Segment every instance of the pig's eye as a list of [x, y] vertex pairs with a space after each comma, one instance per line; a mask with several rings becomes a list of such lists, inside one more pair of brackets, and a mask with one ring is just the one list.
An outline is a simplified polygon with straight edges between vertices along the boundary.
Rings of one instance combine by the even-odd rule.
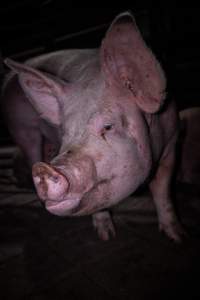
[[112, 129], [113, 128], [113, 124], [107, 124], [105, 125], [104, 126], [104, 131], [108, 131]]
[[101, 130], [101, 135], [103, 139], [107, 139], [105, 137], [107, 132], [113, 129], [113, 124], [107, 123], [109, 124], [105, 124], [103, 127], [102, 132]]

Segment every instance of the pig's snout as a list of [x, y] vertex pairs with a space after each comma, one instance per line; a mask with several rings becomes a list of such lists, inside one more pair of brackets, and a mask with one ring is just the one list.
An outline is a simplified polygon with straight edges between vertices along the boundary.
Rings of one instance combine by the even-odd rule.
[[81, 201], [87, 193], [91, 191], [95, 186], [97, 177], [96, 170], [93, 160], [89, 157], [86, 156], [72, 157], [68, 161], [64, 155], [60, 155], [60, 157], [58, 157], [53, 161], [49, 164], [43, 162], [39, 162], [33, 165], [32, 173], [35, 186], [39, 197], [44, 203], [47, 210], [52, 213], [56, 215], [62, 216], [71, 215], [79, 206]]
[[52, 166], [48, 164], [41, 162], [37, 162], [39, 163], [34, 164], [32, 170], [33, 180], [39, 196], [43, 201], [47, 200], [54, 201], [62, 201], [64, 197], [68, 191], [69, 187], [69, 182], [67, 178]]

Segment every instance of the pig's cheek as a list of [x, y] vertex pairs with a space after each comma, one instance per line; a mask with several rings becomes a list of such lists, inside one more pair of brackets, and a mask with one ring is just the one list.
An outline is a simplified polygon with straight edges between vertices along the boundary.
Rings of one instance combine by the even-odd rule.
[[99, 158], [95, 160], [95, 162], [97, 173], [97, 181], [100, 182], [100, 181], [110, 179], [111, 175], [112, 177], [113, 165], [112, 167], [113, 162], [112, 157], [111, 158], [108, 154], [107, 156], [104, 154], [99, 152], [97, 156]]

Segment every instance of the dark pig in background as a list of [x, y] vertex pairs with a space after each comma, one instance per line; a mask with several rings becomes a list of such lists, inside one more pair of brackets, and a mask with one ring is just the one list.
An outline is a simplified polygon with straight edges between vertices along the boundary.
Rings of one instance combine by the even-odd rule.
[[[108, 240], [111, 235], [115, 235], [115, 230], [108, 209], [130, 195], [145, 183], [149, 184], [157, 211], [159, 227], [171, 239], [178, 242], [184, 233], [175, 213], [170, 193], [170, 187], [175, 161], [175, 150], [178, 133], [178, 120], [175, 104], [169, 99], [165, 100], [166, 79], [162, 67], [144, 41], [137, 27], [133, 16], [129, 13], [122, 13], [113, 21], [102, 42], [100, 49], [80, 50], [65, 50], [43, 55], [32, 59], [23, 64], [7, 59], [6, 63], [12, 70], [4, 85], [2, 104], [10, 132], [16, 142], [20, 146], [30, 165], [36, 190], [41, 200], [45, 204], [47, 211], [60, 216], [79, 216], [92, 214], [93, 224], [102, 240]], [[49, 148], [51, 154], [44, 157], [44, 147]]]
[[180, 158], [178, 173], [178, 181], [194, 185], [199, 186], [200, 182], [200, 107], [193, 107], [181, 111], [180, 114], [181, 126], [179, 144], [180, 142], [180, 155], [179, 160]]

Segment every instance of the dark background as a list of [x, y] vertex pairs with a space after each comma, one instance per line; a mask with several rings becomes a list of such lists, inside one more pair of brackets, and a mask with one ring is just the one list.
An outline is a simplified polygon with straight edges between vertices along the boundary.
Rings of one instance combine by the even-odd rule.
[[[181, 246], [177, 245], [158, 232], [155, 209], [149, 195], [129, 199], [130, 203], [114, 211], [117, 234], [116, 238], [106, 243], [99, 240], [92, 226], [90, 217], [74, 218], [61, 218], [50, 214], [41, 205], [35, 193], [17, 186], [13, 176], [15, 148], [3, 121], [3, 116], [0, 116], [0, 300], [11, 300], [90, 299], [141, 300], [152, 299], [156, 300], [175, 299], [200, 299], [199, 283], [200, 273], [200, 222], [199, 191], [197, 187], [185, 185], [177, 187], [176, 202], [177, 211], [188, 234]], [[74, 2], [74, 8], [69, 6], [69, 1], [47, 0], [26, 0], [4, 1], [0, 0], [0, 50], [2, 58], [0, 62], [0, 79], [2, 80], [7, 70], [3, 64], [3, 59], [7, 56], [19, 61], [44, 53], [65, 48], [78, 48], [99, 47], [106, 30], [116, 15], [125, 10], [132, 10], [145, 39], [162, 63], [168, 78], [168, 93], [174, 97], [179, 110], [189, 107], [200, 106], [200, 9], [190, 0], [184, 5], [174, 1], [139, 0], [131, 2], [130, 6], [115, 6], [107, 1], [109, 6], [100, 7], [80, 6], [79, 2]]]
[[[200, 19], [198, 7], [190, 1], [184, 4], [174, 1], [149, 1], [143, 0], [132, 1], [132, 5], [128, 6], [118, 5], [102, 6], [93, 7], [81, 6], [77, 1], [72, 9], [67, 1], [49, 0], [9, 0], [0, 2], [0, 33], [1, 39], [0, 48], [2, 59], [6, 57], [11, 57], [16, 60], [22, 61], [32, 56], [40, 55], [40, 54], [65, 48], [88, 48], [99, 47], [106, 30], [116, 15], [121, 12], [127, 10], [131, 10], [134, 14], [139, 27], [146, 41], [154, 51], [161, 62], [167, 74], [168, 80], [168, 93], [176, 99], [177, 105], [179, 110], [193, 106], [199, 106], [200, 92]], [[5, 125], [1, 117], [0, 126], [0, 144], [11, 143], [10, 138]], [[6, 71], [1, 59], [0, 72], [2, 79]]]

